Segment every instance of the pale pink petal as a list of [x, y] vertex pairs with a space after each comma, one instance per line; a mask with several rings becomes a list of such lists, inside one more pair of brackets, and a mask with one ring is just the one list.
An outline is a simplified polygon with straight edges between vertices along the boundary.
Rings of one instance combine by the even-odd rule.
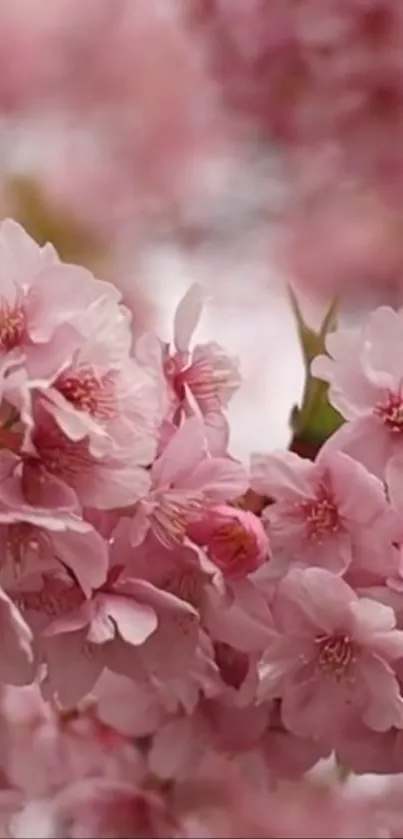
[[74, 708], [80, 700], [90, 692], [104, 667], [103, 645], [96, 645], [88, 646], [85, 632], [79, 631], [62, 634], [46, 640], [45, 649], [49, 672], [48, 681], [48, 689], [55, 692], [61, 704], [67, 708]]
[[301, 458], [296, 454], [289, 451], [276, 454], [263, 454], [255, 453], [251, 455], [251, 485], [254, 490], [269, 497], [294, 500], [298, 498], [305, 498], [312, 495], [312, 474], [315, 466], [309, 461]]
[[86, 533], [79, 533], [69, 530], [58, 536], [53, 536], [53, 541], [56, 551], [56, 555], [59, 560], [74, 572], [75, 577], [86, 595], [90, 594], [92, 590], [98, 588], [105, 582], [108, 568], [108, 553], [106, 541], [92, 528]]
[[388, 461], [385, 471], [385, 479], [387, 484], [388, 492], [391, 501], [400, 514], [403, 515], [403, 454], [401, 455], [396, 455]]
[[362, 464], [371, 472], [378, 477], [382, 478], [386, 464], [393, 453], [390, 437], [383, 425], [373, 416], [367, 416], [358, 418], [343, 425], [327, 439], [322, 449], [323, 455], [328, 452], [342, 451]]
[[382, 482], [355, 460], [342, 452], [334, 452], [318, 456], [318, 462], [328, 467], [332, 491], [340, 514], [348, 519], [363, 525], [371, 526], [379, 515], [383, 514], [387, 508], [386, 497]]
[[363, 597], [357, 601], [352, 603], [350, 607], [350, 611], [352, 619], [352, 630], [356, 639], [360, 643], [372, 643], [371, 635], [379, 633], [387, 633], [395, 628], [396, 624], [396, 617], [392, 608], [374, 600]]
[[166, 722], [155, 735], [149, 756], [149, 765], [151, 772], [160, 778], [167, 780], [183, 776], [189, 771], [194, 763], [200, 756], [202, 749], [202, 740], [195, 741], [193, 732], [194, 722], [189, 718], [184, 717]]
[[67, 614], [55, 619], [48, 625], [44, 631], [44, 635], [48, 637], [56, 636], [62, 634], [73, 633], [88, 626], [92, 619], [92, 605], [90, 602], [86, 601], [82, 607]]
[[149, 516], [147, 511], [140, 503], [135, 510], [130, 525], [130, 542], [133, 547], [138, 547], [144, 542], [150, 527], [149, 520]]
[[248, 477], [245, 469], [240, 463], [229, 458], [212, 457], [202, 460], [189, 475], [184, 475], [181, 485], [182, 489], [200, 491], [211, 501], [222, 501], [231, 500], [243, 494], [248, 489]]
[[393, 727], [403, 728], [403, 700], [396, 677], [390, 667], [383, 661], [375, 656], [365, 655], [357, 663], [357, 668], [369, 691], [369, 698], [368, 705], [363, 717], [365, 723], [372, 729], [376, 731], [386, 731]]
[[349, 614], [351, 604], [357, 601], [357, 597], [353, 590], [339, 577], [325, 570], [317, 568], [309, 568], [304, 570], [295, 569], [290, 571], [288, 575], [280, 585], [281, 593], [294, 604], [298, 607], [293, 618], [291, 617], [292, 609], [287, 612], [287, 617], [297, 624], [299, 614], [307, 619], [311, 625], [331, 634], [343, 625]]
[[180, 480], [193, 471], [206, 452], [206, 440], [203, 423], [199, 418], [195, 417], [186, 420], [171, 438], [162, 454], [152, 467], [152, 479], [157, 486], [169, 486], [173, 484], [179, 485]]
[[189, 289], [179, 303], [175, 313], [174, 322], [174, 343], [177, 350], [181, 352], [186, 352], [189, 348], [189, 344], [194, 331], [199, 322], [205, 300], [205, 292], [200, 284], [194, 283]]
[[97, 716], [106, 724], [127, 736], [138, 737], [148, 736], [161, 726], [166, 717], [166, 712], [158, 696], [158, 692], [148, 681], [138, 682], [121, 675], [104, 670], [96, 684], [93, 692], [97, 699]]
[[97, 595], [101, 600], [102, 604], [102, 608], [108, 616], [112, 618], [121, 637], [128, 643], [134, 646], [138, 646], [144, 643], [147, 638], [154, 632], [158, 624], [157, 616], [155, 610], [150, 606], [144, 603], [138, 602], [127, 597], [110, 594]]
[[260, 591], [247, 579], [235, 584], [233, 603], [226, 605], [223, 599], [215, 589], [211, 589], [206, 595], [204, 621], [212, 638], [229, 644], [238, 650], [247, 652], [265, 649], [273, 639], [275, 634], [272, 617], [266, 602]]
[[157, 675], [160, 679], [171, 678], [186, 673], [197, 646], [199, 631], [199, 620], [195, 612], [174, 611], [170, 609], [159, 612], [158, 621], [158, 628], [139, 649], [139, 654], [146, 670]]

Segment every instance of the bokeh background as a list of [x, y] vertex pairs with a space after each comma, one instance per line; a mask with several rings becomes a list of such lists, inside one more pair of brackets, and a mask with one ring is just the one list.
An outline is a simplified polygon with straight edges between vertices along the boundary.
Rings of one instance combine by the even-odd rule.
[[253, 444], [280, 447], [289, 439], [288, 416], [301, 391], [303, 374], [300, 352], [286, 289], [292, 284], [308, 321], [317, 322], [337, 294], [344, 316], [358, 318], [375, 300], [401, 305], [403, 252], [403, 8], [396, 0], [88, 0], [0, 0], [0, 208], [2, 217], [16, 217], [38, 241], [52, 240], [65, 260], [83, 263], [120, 286], [133, 313], [135, 331], [153, 323], [169, 338], [170, 318], [181, 293], [196, 279], [205, 284], [211, 297], [198, 336], [217, 339], [242, 358], [244, 384], [231, 409], [233, 452], [244, 456]]

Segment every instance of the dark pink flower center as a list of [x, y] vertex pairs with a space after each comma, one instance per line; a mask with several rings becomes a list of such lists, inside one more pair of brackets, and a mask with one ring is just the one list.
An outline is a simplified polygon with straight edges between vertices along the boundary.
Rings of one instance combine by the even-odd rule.
[[249, 660], [247, 654], [237, 650], [223, 642], [216, 642], [214, 645], [215, 659], [220, 672], [221, 677], [225, 684], [236, 689], [240, 688], [247, 676], [249, 668]]
[[183, 381], [184, 375], [181, 361], [177, 358], [168, 354], [164, 362], [164, 372], [167, 380], [175, 394], [175, 395], [180, 402], [184, 399], [185, 394]]
[[176, 596], [198, 609], [201, 607], [204, 597], [204, 586], [207, 580], [207, 576], [197, 568], [189, 567], [187, 568], [174, 568], [164, 579], [162, 586], [163, 589]]
[[[35, 473], [37, 468], [37, 477], [40, 482], [45, 470], [67, 481], [75, 479], [91, 472], [94, 467], [94, 460], [90, 454], [85, 440], [73, 441], [66, 437], [57, 429], [40, 429], [34, 436], [34, 444], [40, 456], [36, 466], [32, 462], [31, 467]], [[31, 484], [34, 476], [30, 477]]]
[[84, 601], [84, 596], [81, 590], [76, 586], [67, 587], [64, 581], [53, 579], [46, 579], [43, 588], [37, 591], [20, 591], [10, 592], [11, 597], [21, 612], [32, 611], [47, 615], [52, 618], [64, 614], [81, 606]]
[[28, 551], [37, 552], [39, 555], [50, 548], [51, 542], [49, 535], [38, 528], [28, 523], [21, 522], [9, 525], [7, 533], [7, 546], [8, 552], [13, 564], [14, 570], [17, 576], [22, 571], [25, 558]]
[[317, 665], [321, 671], [325, 674], [339, 679], [346, 674], [350, 667], [356, 659], [354, 646], [350, 638], [343, 634], [337, 634], [335, 635], [321, 635], [316, 637], [315, 642], [317, 646]]
[[337, 507], [330, 493], [325, 487], [321, 487], [318, 492], [316, 498], [312, 500], [302, 502], [299, 506], [305, 521], [307, 533], [310, 539], [317, 541], [330, 534], [337, 532], [340, 528], [340, 521]]
[[211, 545], [214, 555], [216, 555], [217, 561], [225, 560], [225, 564], [230, 565], [248, 559], [253, 552], [256, 551], [256, 539], [253, 533], [247, 530], [236, 518], [224, 522], [215, 529]]
[[189, 523], [199, 517], [201, 513], [203, 499], [201, 493], [196, 492], [192, 495], [181, 497], [173, 492], [168, 492], [161, 496], [158, 504], [155, 508], [152, 515], [152, 525], [155, 535], [162, 543], [168, 547], [172, 547], [173, 544], [182, 544], [187, 532]]
[[59, 377], [56, 383], [57, 390], [75, 407], [101, 421], [108, 421], [114, 418], [116, 413], [115, 375], [111, 372], [98, 377], [89, 369], [81, 369], [81, 370], [64, 374]]
[[5, 352], [9, 351], [21, 345], [26, 329], [26, 318], [24, 309], [21, 304], [15, 304], [10, 306], [4, 299], [0, 301], [0, 349]]
[[375, 406], [374, 411], [375, 416], [379, 418], [388, 430], [394, 433], [403, 433], [403, 396], [399, 393], [389, 392], [384, 399], [383, 399]]

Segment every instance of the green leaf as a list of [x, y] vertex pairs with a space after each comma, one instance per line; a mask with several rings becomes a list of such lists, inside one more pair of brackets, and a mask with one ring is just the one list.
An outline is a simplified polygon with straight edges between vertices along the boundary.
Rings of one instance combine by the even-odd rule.
[[343, 422], [343, 418], [330, 403], [328, 397], [328, 384], [311, 376], [310, 368], [312, 361], [317, 355], [326, 353], [325, 340], [328, 333], [336, 328], [337, 322], [337, 300], [333, 301], [317, 333], [305, 324], [297, 299], [294, 293], [290, 288], [289, 292], [291, 304], [295, 317], [305, 365], [305, 386], [301, 406], [295, 406], [291, 412], [290, 423], [293, 434], [293, 446], [296, 440], [308, 445], [312, 451], [317, 452], [321, 446], [340, 426]]
[[332, 302], [327, 312], [318, 333], [312, 330], [304, 321], [296, 295], [290, 287], [288, 290], [291, 307], [294, 314], [299, 338], [303, 354], [305, 365], [308, 369], [312, 361], [316, 356], [325, 352], [325, 338], [328, 333], [336, 328], [337, 322], [337, 314], [338, 302], [336, 298]]

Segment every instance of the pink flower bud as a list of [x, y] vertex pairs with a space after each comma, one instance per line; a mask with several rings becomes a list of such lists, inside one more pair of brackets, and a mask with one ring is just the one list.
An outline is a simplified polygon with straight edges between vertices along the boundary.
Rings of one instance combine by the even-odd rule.
[[254, 571], [268, 558], [269, 550], [269, 541], [260, 519], [251, 512], [223, 504], [209, 508], [202, 520], [192, 525], [189, 530], [189, 535], [192, 540], [205, 548], [209, 558], [221, 570], [225, 577], [233, 579], [243, 577]]

